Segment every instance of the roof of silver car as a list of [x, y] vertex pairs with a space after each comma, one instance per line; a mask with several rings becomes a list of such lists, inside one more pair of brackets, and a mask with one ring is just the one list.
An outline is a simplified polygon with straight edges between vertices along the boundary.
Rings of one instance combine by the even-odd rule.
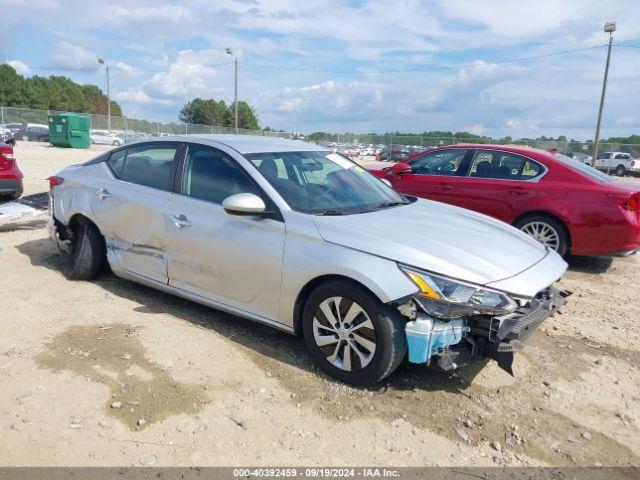
[[184, 140], [186, 136], [191, 140], [196, 141], [200, 140], [203, 143], [216, 142], [232, 148], [243, 154], [256, 153], [295, 151], [323, 151], [328, 149], [321, 146], [310, 143], [297, 140], [281, 139], [283, 138], [252, 135], [209, 134], [187, 134], [160, 138], [157, 140]]

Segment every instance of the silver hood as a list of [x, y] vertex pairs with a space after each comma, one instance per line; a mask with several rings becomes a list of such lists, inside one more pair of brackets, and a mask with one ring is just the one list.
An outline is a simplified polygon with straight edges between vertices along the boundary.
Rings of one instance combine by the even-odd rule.
[[[355, 249], [436, 273], [482, 285], [509, 278], [531, 267], [542, 260], [549, 253], [542, 245], [509, 225], [481, 214], [437, 202], [419, 199], [415, 203], [368, 213], [340, 216], [315, 216], [315, 223], [320, 234], [325, 241]], [[556, 278], [549, 278], [548, 284], [555, 282]]]

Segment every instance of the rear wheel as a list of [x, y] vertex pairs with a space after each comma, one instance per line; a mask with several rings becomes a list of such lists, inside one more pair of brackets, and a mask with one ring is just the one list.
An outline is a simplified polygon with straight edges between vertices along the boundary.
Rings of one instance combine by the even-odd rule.
[[563, 256], [567, 253], [568, 249], [569, 238], [566, 229], [562, 223], [551, 217], [543, 215], [534, 215], [523, 218], [513, 225], [543, 245], [555, 251]]
[[113, 140], [113, 145], [116, 146], [120, 146], [121, 144], [121, 142], [117, 140], [115, 140], [114, 142]]
[[620, 177], [625, 176], [626, 172], [626, 167], [625, 169], [624, 165], [618, 165], [615, 170], [615, 175], [620, 176]]
[[73, 235], [68, 263], [65, 269], [65, 274], [68, 278], [76, 280], [90, 280], [96, 278], [97, 276], [104, 267], [106, 258], [106, 251], [104, 239], [94, 224], [87, 220], [83, 219], [75, 223], [72, 229]]
[[406, 321], [396, 310], [384, 304], [364, 288], [348, 281], [337, 280], [321, 285], [311, 294], [305, 305], [303, 313], [303, 334], [308, 349], [319, 366], [332, 376], [346, 383], [358, 386], [371, 385], [383, 379], [396, 369], [404, 357], [407, 348], [404, 331]]

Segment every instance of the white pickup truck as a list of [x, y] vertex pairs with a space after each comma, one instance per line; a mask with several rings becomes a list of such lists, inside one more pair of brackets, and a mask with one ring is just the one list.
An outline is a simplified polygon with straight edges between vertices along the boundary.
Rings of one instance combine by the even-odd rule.
[[629, 153], [621, 152], [602, 152], [597, 155], [595, 164], [595, 168], [602, 171], [609, 172], [618, 176], [624, 176], [631, 168], [632, 157]]

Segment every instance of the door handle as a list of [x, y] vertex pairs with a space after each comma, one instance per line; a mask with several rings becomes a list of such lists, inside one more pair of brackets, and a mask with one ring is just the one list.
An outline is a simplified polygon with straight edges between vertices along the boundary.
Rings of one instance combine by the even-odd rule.
[[524, 195], [528, 193], [527, 190], [519, 188], [515, 188], [513, 189], [509, 189], [508, 192], [512, 195], [517, 196]]
[[444, 192], [451, 191], [453, 188], [454, 187], [449, 184], [445, 183], [440, 183], [435, 185], [435, 190], [442, 192]]
[[179, 215], [170, 215], [171, 220], [177, 228], [183, 228], [188, 227], [192, 225], [185, 215], [181, 214]]
[[96, 196], [102, 200], [103, 200], [106, 198], [111, 197], [111, 195], [106, 189], [102, 188], [96, 192]]

